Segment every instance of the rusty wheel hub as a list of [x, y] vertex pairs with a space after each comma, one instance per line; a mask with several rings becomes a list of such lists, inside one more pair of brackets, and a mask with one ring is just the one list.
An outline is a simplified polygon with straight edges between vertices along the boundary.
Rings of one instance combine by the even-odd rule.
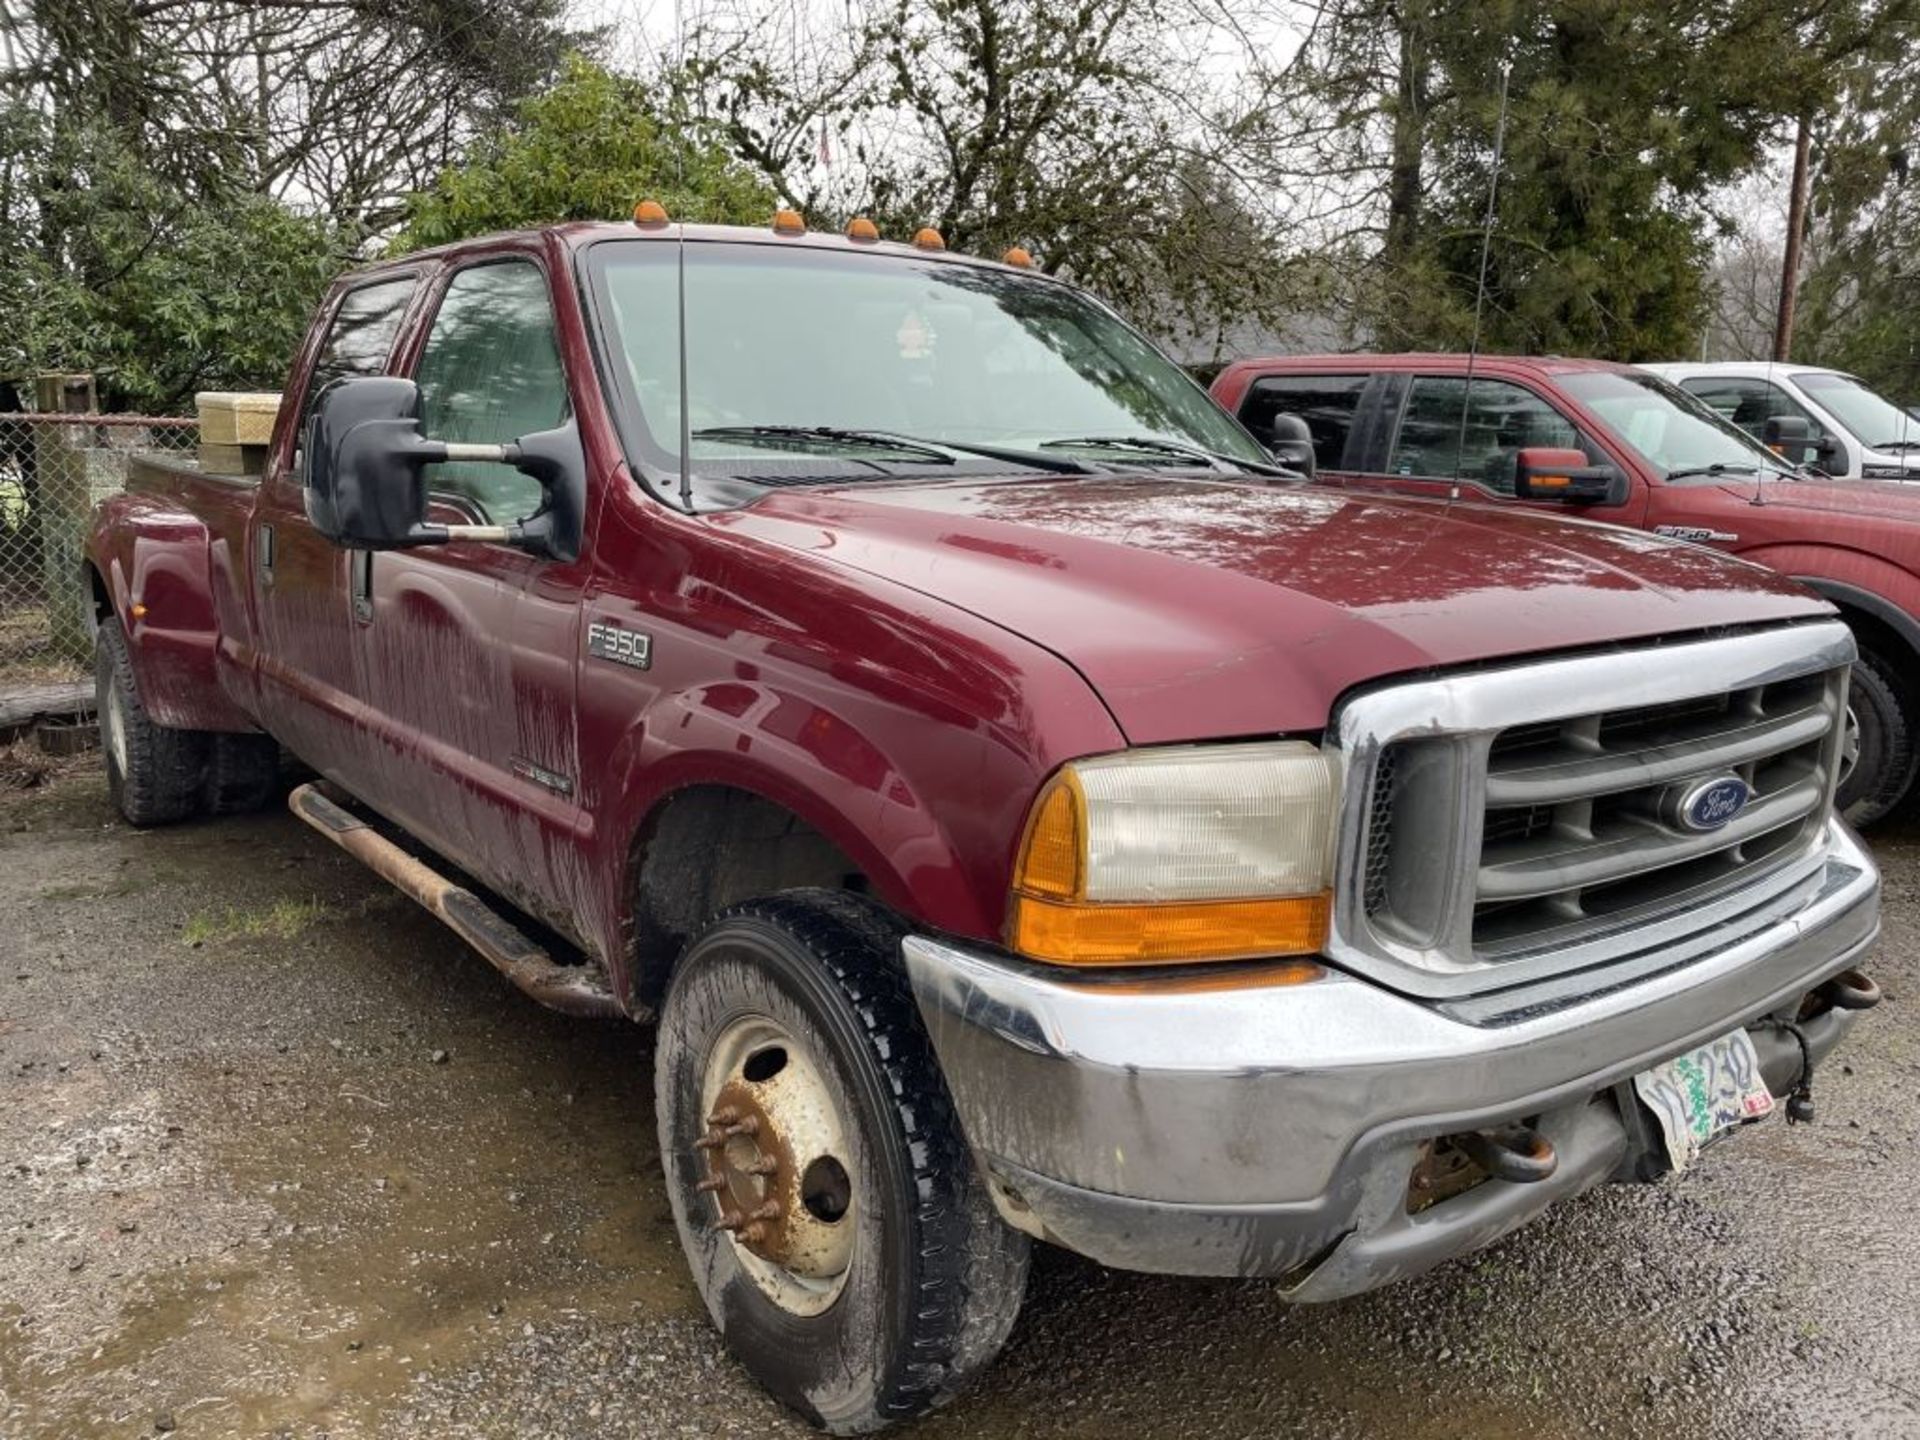
[[721, 1035], [709, 1057], [703, 1089], [705, 1131], [694, 1143], [703, 1178], [696, 1185], [711, 1207], [706, 1223], [729, 1237], [744, 1268], [771, 1298], [796, 1314], [819, 1314], [838, 1296], [850, 1262], [854, 1235], [851, 1161], [837, 1098], [823, 1068], [782, 1026], [756, 1016], [736, 1023]]

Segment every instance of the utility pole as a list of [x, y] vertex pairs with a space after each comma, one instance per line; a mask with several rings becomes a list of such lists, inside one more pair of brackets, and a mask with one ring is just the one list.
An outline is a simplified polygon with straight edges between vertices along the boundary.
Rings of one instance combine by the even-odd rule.
[[1790, 359], [1803, 239], [1808, 205], [1811, 116], [1804, 110], [1799, 118], [1789, 200], [1788, 225], [1784, 248], [1779, 304], [1771, 358], [1778, 363]]

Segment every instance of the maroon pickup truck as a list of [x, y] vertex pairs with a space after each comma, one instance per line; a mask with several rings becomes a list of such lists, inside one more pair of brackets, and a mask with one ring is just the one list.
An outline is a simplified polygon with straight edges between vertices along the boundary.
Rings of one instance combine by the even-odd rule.
[[1832, 811], [1854, 639], [1826, 602], [1771, 572], [1614, 527], [1303, 486], [1155, 349], [1089, 297], [1030, 270], [871, 236], [672, 225], [647, 209], [633, 225], [571, 225], [414, 255], [341, 281], [296, 359], [263, 478], [235, 480], [156, 460], [99, 512], [89, 548], [109, 784], [140, 825], [266, 803], [282, 745], [318, 774], [289, 797], [299, 816], [418, 899], [532, 997], [577, 1013], [655, 1021], [655, 1123], [681, 1244], [717, 1327], [760, 1381], [823, 1427], [860, 1433], [939, 1404], [993, 1357], [1017, 1313], [1034, 1238], [1138, 1271], [1270, 1278], [1298, 1301], [1331, 1300], [1426, 1270], [1605, 1180], [1651, 1180], [1779, 1105], [1809, 1117], [1814, 1070], [1878, 993], [1857, 967], [1879, 929], [1875, 867]]
[[[1861, 653], [1854, 672], [1839, 805], [1853, 824], [1871, 824], [1899, 806], [1920, 771], [1920, 487], [1895, 481], [1832, 480], [1804, 464], [1820, 457], [1799, 415], [1769, 417], [1760, 440], [1663, 378], [1632, 367], [1585, 360], [1477, 357], [1408, 354], [1299, 356], [1236, 361], [1214, 381], [1214, 397], [1265, 440], [1281, 415], [1306, 426], [1299, 438], [1285, 420], [1288, 442], [1309, 448], [1321, 479], [1347, 488], [1554, 509], [1710, 546], [1789, 574], [1831, 600], [1854, 631]], [[1539, 473], [1568, 483], [1541, 486]]]

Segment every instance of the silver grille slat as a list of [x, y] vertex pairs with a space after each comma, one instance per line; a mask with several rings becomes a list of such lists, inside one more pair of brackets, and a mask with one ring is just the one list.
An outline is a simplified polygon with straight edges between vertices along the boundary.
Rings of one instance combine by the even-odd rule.
[[1811, 707], [1793, 714], [1739, 725], [1708, 736], [1622, 753], [1582, 754], [1542, 763], [1522, 755], [1490, 758], [1485, 798], [1489, 809], [1547, 805], [1673, 781], [1716, 770], [1725, 770], [1815, 740], [1829, 732], [1834, 720], [1824, 708]]
[[1603, 839], [1564, 840], [1534, 846], [1538, 856], [1522, 854], [1478, 868], [1477, 895], [1482, 902], [1527, 899], [1617, 882], [1735, 846], [1810, 815], [1825, 799], [1825, 781], [1808, 780], [1757, 801], [1721, 829], [1690, 835], [1642, 818], [1632, 821], [1636, 833]]
[[[1768, 627], [1491, 666], [1378, 686], [1343, 701], [1326, 742], [1340, 753], [1347, 782], [1340, 817], [1330, 958], [1403, 991], [1438, 999], [1528, 989], [1555, 976], [1599, 986], [1614, 967], [1639, 968], [1699, 952], [1736, 917], [1760, 914], [1816, 870], [1828, 852], [1848, 674], [1857, 649], [1843, 622], [1812, 618]], [[1732, 775], [1747, 783], [1745, 809], [1718, 830], [1686, 829], [1677, 806], [1690, 785]]]

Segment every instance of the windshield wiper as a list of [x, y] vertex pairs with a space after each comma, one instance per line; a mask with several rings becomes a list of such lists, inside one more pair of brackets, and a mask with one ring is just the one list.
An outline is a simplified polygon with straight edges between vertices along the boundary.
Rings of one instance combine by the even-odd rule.
[[1907, 451], [1920, 449], [1920, 440], [1892, 440], [1869, 447], [1876, 450]]
[[730, 439], [749, 442], [758, 440], [865, 446], [924, 457], [919, 463], [954, 464], [956, 454], [976, 456], [1047, 473], [1098, 475], [1106, 472], [1086, 462], [1011, 448], [945, 440], [931, 440], [879, 430], [833, 426], [750, 425], [709, 427], [694, 431], [694, 438]]
[[1201, 448], [1150, 436], [1107, 435], [1068, 437], [1041, 442], [1040, 448], [1049, 450], [1078, 448], [1134, 451], [1167, 456], [1200, 463], [1216, 470], [1229, 469], [1231, 464], [1223, 457]]
[[1677, 468], [1668, 472], [1666, 478], [1669, 482], [1692, 478], [1758, 474], [1761, 468], [1758, 464], [1729, 465], [1723, 462], [1717, 462], [1709, 465]]
[[817, 446], [858, 447], [914, 454], [921, 463], [952, 465], [952, 455], [928, 445], [871, 432], [822, 426], [814, 427], [769, 424], [704, 427], [691, 432], [691, 439], [729, 440], [742, 443], [770, 442], [790, 445], [795, 442]]

